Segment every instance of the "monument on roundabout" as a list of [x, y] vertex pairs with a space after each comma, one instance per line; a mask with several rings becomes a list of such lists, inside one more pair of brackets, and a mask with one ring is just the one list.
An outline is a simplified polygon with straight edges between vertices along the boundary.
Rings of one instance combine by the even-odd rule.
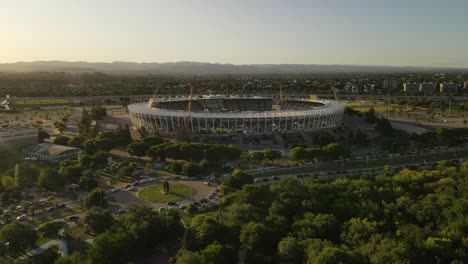
[[170, 192], [170, 188], [169, 183], [167, 180], [164, 180], [163, 185], [163, 192], [164, 194], [168, 194]]

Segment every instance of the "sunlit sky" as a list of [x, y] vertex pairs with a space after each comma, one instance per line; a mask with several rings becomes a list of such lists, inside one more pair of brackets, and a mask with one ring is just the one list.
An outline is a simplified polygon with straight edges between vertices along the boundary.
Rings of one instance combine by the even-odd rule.
[[439, 66], [468, 67], [468, 0], [261, 0], [50, 0], [0, 0], [0, 63], [22, 61], [53, 60], [110, 62], [115, 61], [156, 62], [191, 61], [221, 63], [248, 64], [278, 63], [384, 65], [401, 66]]

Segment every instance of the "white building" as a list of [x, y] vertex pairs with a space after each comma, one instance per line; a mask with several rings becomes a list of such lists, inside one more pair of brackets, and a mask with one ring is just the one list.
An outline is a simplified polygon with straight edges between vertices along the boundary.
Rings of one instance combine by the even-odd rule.
[[6, 128], [0, 128], [0, 151], [16, 150], [32, 145], [37, 144], [39, 140], [38, 136], [38, 132], [36, 128], [12, 127], [8, 127]]
[[54, 162], [58, 162], [62, 160], [69, 159], [77, 159], [83, 151], [78, 148], [71, 147], [48, 143], [42, 143], [40, 144], [34, 145], [24, 149], [23, 151], [26, 157], [45, 161]]

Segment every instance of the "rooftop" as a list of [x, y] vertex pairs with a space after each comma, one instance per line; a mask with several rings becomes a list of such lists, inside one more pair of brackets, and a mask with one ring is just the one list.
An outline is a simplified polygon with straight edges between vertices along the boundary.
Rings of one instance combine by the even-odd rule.
[[28, 152], [32, 152], [38, 154], [52, 156], [58, 156], [62, 154], [67, 151], [74, 150], [80, 150], [77, 148], [59, 145], [48, 143], [41, 143], [36, 145], [35, 145], [25, 148], [24, 150]]

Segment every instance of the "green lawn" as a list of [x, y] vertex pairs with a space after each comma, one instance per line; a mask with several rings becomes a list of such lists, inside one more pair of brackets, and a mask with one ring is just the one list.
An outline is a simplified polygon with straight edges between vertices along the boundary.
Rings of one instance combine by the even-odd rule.
[[139, 197], [145, 200], [151, 201], [162, 202], [182, 200], [192, 195], [192, 188], [187, 185], [179, 183], [170, 183], [170, 192], [167, 194], [162, 193], [162, 188], [163, 190], [162, 184], [158, 184], [145, 188], [138, 193]]
[[70, 99], [29, 99], [25, 100], [18, 100], [12, 101], [12, 104], [21, 105], [43, 105], [60, 104], [60, 105], [64, 104], [68, 104], [72, 102]]
[[34, 244], [38, 247], [41, 246], [41, 245], [46, 243], [51, 240], [53, 240], [53, 238], [45, 237], [40, 236], [36, 242], [36, 244]]
[[153, 171], [156, 175], [160, 177], [167, 176], [174, 177], [179, 176], [181, 176], [174, 173], [162, 170], [153, 170]]

